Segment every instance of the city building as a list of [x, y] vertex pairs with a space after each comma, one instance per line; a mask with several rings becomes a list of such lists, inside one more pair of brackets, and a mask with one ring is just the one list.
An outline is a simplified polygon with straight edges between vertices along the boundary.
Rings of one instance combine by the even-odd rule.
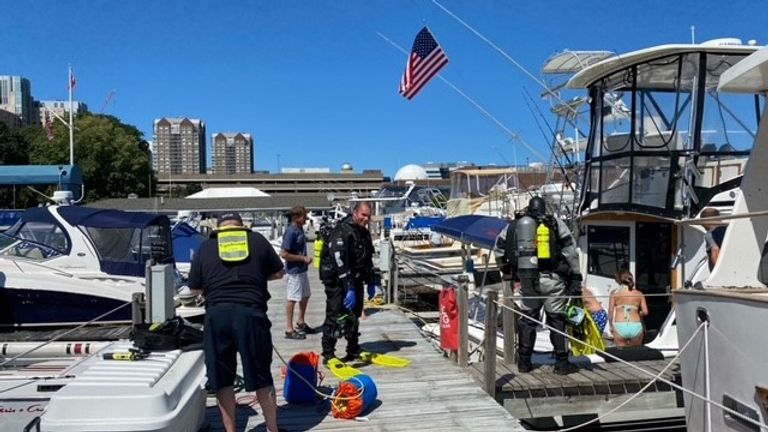
[[185, 118], [163, 118], [155, 119], [153, 130], [153, 165], [156, 169], [158, 179], [162, 178], [171, 182], [173, 181], [171, 176], [185, 174], [206, 174], [206, 136], [205, 123], [199, 119]]
[[[46, 100], [44, 101], [37, 101], [36, 105], [38, 108], [39, 123], [45, 126], [45, 111], [51, 112], [52, 122], [56, 115], [68, 121], [69, 105], [69, 101], [61, 100]], [[89, 112], [86, 104], [82, 102], [74, 101], [72, 102], [73, 110], [73, 115], [77, 115]]]
[[13, 113], [0, 108], [0, 122], [5, 123], [8, 128], [13, 129], [21, 127], [21, 121], [20, 117]]
[[459, 162], [438, 163], [431, 161], [420, 165], [425, 169], [429, 179], [431, 180], [446, 179], [450, 178], [450, 172], [458, 168], [470, 166], [474, 166], [474, 164], [465, 161]]
[[0, 109], [7, 111], [14, 114], [20, 118], [22, 126], [37, 124], [39, 118], [37, 114], [34, 110], [34, 102], [31, 93], [31, 85], [29, 80], [20, 76], [16, 76], [0, 75]]
[[254, 143], [251, 134], [245, 133], [217, 133], [212, 135], [212, 160], [213, 166], [212, 173], [217, 174], [233, 174], [252, 173], [254, 168], [253, 155]]
[[271, 196], [277, 196], [299, 194], [316, 194], [324, 196], [332, 195], [337, 199], [353, 196], [367, 197], [379, 189], [382, 184], [389, 181], [380, 170], [364, 170], [360, 173], [351, 171], [329, 172], [323, 170], [322, 172], [283, 172], [276, 174], [264, 172], [233, 174], [207, 174], [199, 173], [168, 176], [169, 175], [157, 175], [157, 195], [168, 197], [178, 197], [184, 195], [188, 195], [187, 191], [192, 187], [198, 186], [203, 189], [215, 187], [219, 188], [228, 187], [254, 187]]

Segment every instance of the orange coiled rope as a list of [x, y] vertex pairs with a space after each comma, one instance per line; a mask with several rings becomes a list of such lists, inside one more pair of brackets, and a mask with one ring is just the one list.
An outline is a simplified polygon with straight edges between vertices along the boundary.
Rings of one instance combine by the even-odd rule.
[[364, 406], [364, 402], [360, 388], [349, 381], [340, 382], [332, 400], [332, 413], [334, 418], [353, 419], [362, 413]]

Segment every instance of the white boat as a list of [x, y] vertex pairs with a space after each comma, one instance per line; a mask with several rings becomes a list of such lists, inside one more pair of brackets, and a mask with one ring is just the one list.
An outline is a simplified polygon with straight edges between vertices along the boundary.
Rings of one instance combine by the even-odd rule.
[[751, 156], [747, 165], [734, 203], [718, 260], [709, 276], [702, 281], [700, 289], [684, 289], [673, 292], [677, 315], [677, 328], [680, 341], [692, 341], [690, 347], [681, 353], [683, 386], [688, 390], [684, 395], [688, 431], [749, 431], [768, 430], [768, 371], [764, 363], [768, 355], [768, 333], [763, 329], [768, 317], [768, 258], [766, 244], [768, 233], [768, 197], [765, 190], [765, 174], [768, 169], [768, 112], [764, 109], [768, 87], [768, 49], [764, 48], [737, 63], [720, 77], [719, 91], [736, 93], [753, 101], [763, 109]]
[[[720, 95], [715, 86], [722, 72], [760, 48], [741, 44], [738, 40], [726, 39], [698, 44], [662, 45], [604, 59], [580, 70], [568, 82], [568, 87], [587, 89], [591, 97], [591, 129], [586, 149], [584, 173], [575, 232], [581, 254], [581, 269], [585, 282], [607, 309], [610, 292], [617, 285], [614, 278], [618, 270], [627, 269], [635, 275], [636, 284], [647, 296], [650, 314], [645, 320], [645, 346], [657, 351], [656, 356], [671, 357], [678, 353], [678, 337], [669, 292], [705, 280], [709, 273], [704, 245], [704, 229], [696, 225], [675, 225], [678, 221], [694, 217], [706, 206], [716, 207], [724, 213], [730, 213], [749, 156], [759, 117], [754, 97]], [[547, 330], [540, 329], [535, 351], [552, 351]], [[595, 355], [592, 361], [603, 361]], [[611, 337], [608, 327], [605, 336]]]
[[[157, 263], [173, 263], [169, 222], [167, 216], [145, 213], [136, 213], [63, 205], [27, 209], [15, 225], [0, 235], [0, 326], [44, 326], [67, 325], [87, 322], [109, 311], [115, 311], [100, 319], [98, 323], [115, 322], [129, 322], [131, 318], [130, 302], [134, 293], [145, 291], [146, 262], [151, 258]], [[204, 314], [204, 309], [193, 304], [186, 306], [179, 303], [176, 314], [189, 317]]]
[[3, 343], [4, 360], [0, 375], [0, 432], [34, 431], [161, 431], [168, 432], [197, 431], [203, 426], [206, 395], [204, 387], [205, 371], [202, 350], [183, 352], [179, 350], [156, 352], [135, 360], [104, 360], [103, 354], [126, 353], [134, 347], [130, 341], [114, 342], [53, 342], [31, 353], [24, 354], [37, 343], [26, 342]]
[[696, 225], [676, 225], [677, 221], [696, 217], [704, 207], [716, 207], [726, 214], [731, 210], [749, 155], [759, 116], [753, 96], [722, 95], [715, 86], [723, 72], [759, 48], [733, 39], [721, 39], [699, 44], [662, 45], [608, 58], [581, 70], [570, 79], [567, 87], [587, 89], [591, 100], [591, 128], [584, 159], [585, 164], [576, 232], [582, 256], [581, 262], [585, 283], [607, 306], [609, 293], [616, 285], [614, 277], [619, 270], [627, 269], [635, 275], [636, 286], [646, 294], [650, 315], [644, 318], [646, 346], [660, 350], [666, 357], [676, 352], [678, 345], [674, 314], [669, 297], [670, 292], [705, 279], [709, 273], [703, 238], [705, 229]]

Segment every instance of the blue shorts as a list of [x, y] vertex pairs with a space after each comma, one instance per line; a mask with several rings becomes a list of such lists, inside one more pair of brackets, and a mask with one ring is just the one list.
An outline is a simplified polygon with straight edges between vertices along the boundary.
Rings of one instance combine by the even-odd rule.
[[214, 391], [233, 385], [237, 369], [237, 354], [240, 354], [244, 376], [246, 391], [253, 391], [274, 385], [270, 369], [272, 358], [271, 324], [265, 313], [249, 305], [230, 303], [222, 303], [207, 307], [204, 322], [204, 349], [209, 388]]

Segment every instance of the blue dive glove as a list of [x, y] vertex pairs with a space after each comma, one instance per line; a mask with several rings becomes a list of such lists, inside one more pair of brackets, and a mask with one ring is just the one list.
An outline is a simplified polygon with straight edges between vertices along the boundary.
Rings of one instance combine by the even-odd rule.
[[356, 304], [356, 301], [355, 292], [353, 288], [349, 288], [351, 289], [348, 289], [345, 297], [343, 303], [344, 307], [351, 311], [352, 310], [353, 310]]
[[378, 287], [375, 283], [371, 283], [367, 285], [367, 289], [368, 299], [371, 300], [376, 296], [377, 291]]

